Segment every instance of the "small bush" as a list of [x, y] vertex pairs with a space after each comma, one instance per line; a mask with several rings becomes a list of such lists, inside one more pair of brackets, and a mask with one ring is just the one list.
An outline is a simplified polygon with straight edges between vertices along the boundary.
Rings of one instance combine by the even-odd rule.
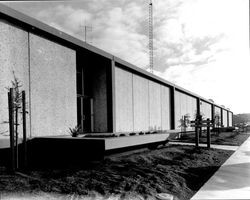
[[73, 128], [69, 128], [70, 133], [72, 137], [76, 137], [80, 134], [81, 128], [80, 126], [76, 126]]

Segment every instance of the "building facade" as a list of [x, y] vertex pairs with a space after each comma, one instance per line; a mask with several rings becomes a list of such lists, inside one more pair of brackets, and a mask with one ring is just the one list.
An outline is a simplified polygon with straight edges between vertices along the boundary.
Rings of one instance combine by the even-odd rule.
[[[28, 137], [68, 135], [68, 129], [80, 125], [86, 133], [115, 133], [132, 132], [165, 131], [180, 129], [183, 117], [187, 115], [190, 120], [194, 120], [197, 113], [202, 114], [204, 118], [214, 119], [215, 115], [220, 117], [220, 127], [232, 127], [232, 112], [204, 98], [141, 69], [129, 63], [49, 26], [5, 6], [0, 4], [0, 131], [3, 135], [8, 135], [8, 124], [2, 122], [8, 121], [8, 103], [6, 87], [10, 87], [15, 76], [22, 83], [22, 89], [26, 91], [28, 112], [27, 123]], [[22, 130], [20, 124], [20, 136]]]

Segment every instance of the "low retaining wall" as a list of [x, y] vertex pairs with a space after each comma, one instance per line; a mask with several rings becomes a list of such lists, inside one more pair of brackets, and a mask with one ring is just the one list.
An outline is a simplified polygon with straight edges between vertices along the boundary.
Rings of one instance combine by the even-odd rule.
[[73, 164], [82, 164], [88, 161], [98, 161], [103, 159], [106, 155], [121, 151], [126, 151], [132, 149], [141, 147], [145, 147], [154, 148], [161, 144], [165, 144], [168, 140], [169, 134], [163, 133], [156, 134], [143, 135], [119, 137], [107, 138], [89, 138], [79, 137], [75, 138], [71, 137], [65, 137], [35, 138], [31, 140], [28, 146], [29, 156], [29, 165], [34, 166], [54, 165], [58, 165], [65, 166]]

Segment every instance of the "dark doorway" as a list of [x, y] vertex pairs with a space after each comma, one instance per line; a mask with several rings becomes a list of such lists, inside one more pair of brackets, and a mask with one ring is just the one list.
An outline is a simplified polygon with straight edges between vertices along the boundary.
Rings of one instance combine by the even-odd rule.
[[91, 97], [85, 93], [88, 93], [88, 90], [86, 88], [85, 74], [85, 70], [82, 63], [79, 59], [79, 57], [78, 56], [77, 75], [77, 80], [76, 78], [77, 84], [77, 122], [79, 127], [80, 125], [82, 133], [87, 133], [93, 131], [93, 129], [91, 129], [91, 110], [93, 110], [93, 108], [91, 108]]
[[80, 125], [83, 133], [88, 133], [93, 132], [94, 127], [93, 124], [94, 121], [93, 116], [93, 99], [87, 96], [81, 95], [78, 94], [77, 101], [77, 113], [78, 125]]
[[82, 49], [77, 52], [77, 114], [78, 125], [82, 126], [82, 131], [86, 133], [95, 132], [105, 132], [112, 131], [112, 99], [111, 66], [111, 60], [108, 59], [87, 50]]

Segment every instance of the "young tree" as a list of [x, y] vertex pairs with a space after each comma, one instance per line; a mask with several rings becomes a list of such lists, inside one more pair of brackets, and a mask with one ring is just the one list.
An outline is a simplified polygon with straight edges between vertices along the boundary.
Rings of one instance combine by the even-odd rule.
[[[196, 111], [195, 116], [195, 120], [201, 121], [204, 120], [204, 114], [202, 113], [198, 114]], [[203, 136], [202, 135], [202, 130], [200, 127], [200, 131], [198, 128], [199, 132], [199, 137]]]
[[[19, 109], [21, 108], [22, 100], [22, 95], [21, 90], [20, 90], [22, 86], [21, 82], [16, 76], [14, 71], [13, 70], [13, 75], [14, 79], [15, 80], [11, 81], [11, 87], [8, 87], [6, 88], [9, 92], [12, 87], [14, 91], [14, 95], [13, 106], [15, 119], [14, 120], [15, 129], [16, 139], [18, 138], [18, 131], [19, 121], [18, 117]], [[17, 141], [16, 142], [17, 144]]]
[[221, 117], [219, 113], [215, 113], [214, 120], [215, 127], [217, 131], [217, 135], [219, 135], [220, 132], [219, 129], [221, 125]]
[[[18, 153], [19, 155], [18, 148], [18, 137], [19, 139], [18, 132], [19, 120], [18, 116], [19, 112], [19, 110], [22, 106], [22, 94], [21, 89], [22, 85], [20, 80], [18, 79], [13, 70], [13, 81], [11, 81], [11, 87], [10, 87], [5, 88], [9, 91], [10, 91], [10, 88], [13, 88], [13, 101], [14, 119], [14, 134], [15, 152], [17, 166], [16, 166], [18, 169]], [[10, 121], [6, 122], [9, 123], [9, 122]]]
[[190, 116], [188, 112], [187, 114], [183, 115], [181, 119], [180, 120], [180, 126], [178, 127], [181, 127], [181, 134], [178, 136], [180, 137], [184, 136], [186, 133], [186, 129], [189, 127], [190, 123]]

